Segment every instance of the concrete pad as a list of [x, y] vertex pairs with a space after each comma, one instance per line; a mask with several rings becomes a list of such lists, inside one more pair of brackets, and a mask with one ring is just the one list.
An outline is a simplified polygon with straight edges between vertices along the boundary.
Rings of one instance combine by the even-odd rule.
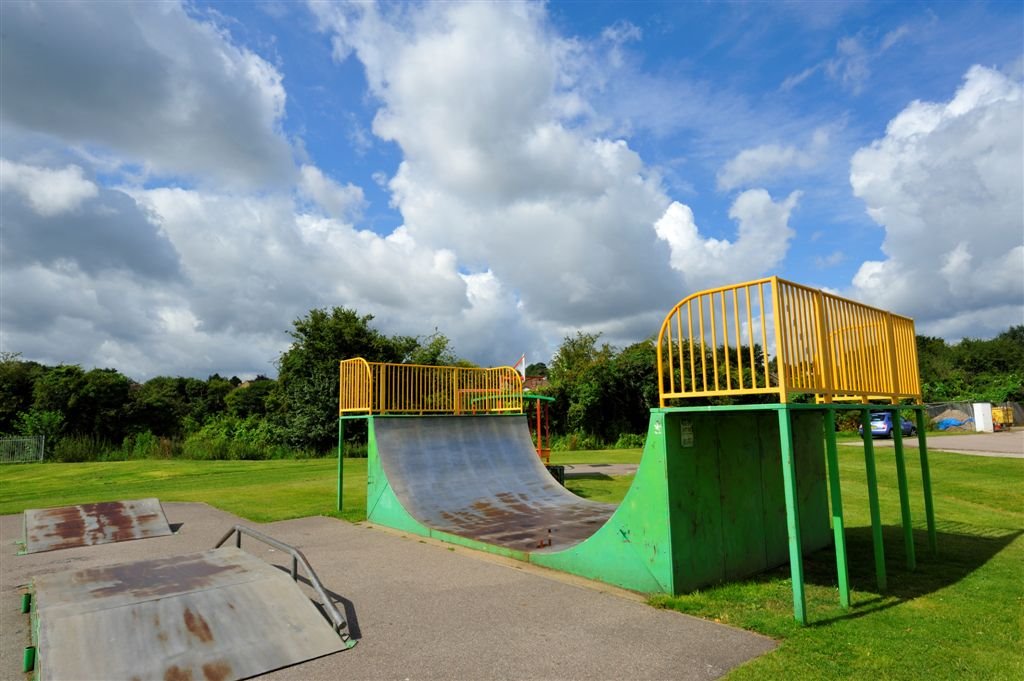
[[[1024, 429], [1019, 428], [1014, 430], [996, 433], [982, 433], [942, 436], [929, 436], [926, 441], [928, 450], [987, 457], [1024, 459]], [[917, 436], [904, 437], [904, 450], [917, 450]], [[892, 439], [875, 439], [874, 443], [875, 447], [894, 447]], [[851, 444], [861, 444], [862, 440], [854, 440]]]
[[[210, 548], [234, 522], [251, 525], [302, 550], [327, 589], [337, 594], [358, 646], [344, 653], [314, 660], [260, 677], [274, 680], [357, 679], [471, 679], [717, 678], [733, 667], [775, 648], [774, 640], [673, 612], [656, 610], [631, 598], [622, 598], [604, 584], [592, 590], [584, 579], [570, 578], [521, 563], [503, 563], [495, 557], [333, 519], [319, 517], [257, 525], [205, 505], [168, 503], [163, 506], [171, 523], [183, 523], [177, 535], [138, 542], [81, 547], [56, 553], [15, 556], [14, 540], [20, 535], [20, 516], [0, 516], [0, 668], [8, 672], [19, 665], [22, 648], [29, 644], [29, 618], [19, 613], [20, 591], [34, 576], [74, 568], [80, 569], [139, 559], [178, 555]], [[243, 541], [243, 549], [288, 569], [288, 558], [268, 547]]]

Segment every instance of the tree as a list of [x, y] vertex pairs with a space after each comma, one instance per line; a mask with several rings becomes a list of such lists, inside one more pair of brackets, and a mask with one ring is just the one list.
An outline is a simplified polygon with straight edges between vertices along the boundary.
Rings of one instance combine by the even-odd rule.
[[130, 389], [132, 381], [114, 369], [93, 369], [84, 374], [80, 393], [77, 405], [79, 409], [77, 429], [77, 434], [88, 435], [101, 439], [120, 443], [127, 432], [129, 425], [126, 418], [127, 408], [131, 400]]
[[2, 352], [0, 356], [0, 433], [8, 433], [13, 431], [20, 414], [31, 409], [34, 399], [33, 394], [35, 382], [48, 368], [36, 362], [20, 360], [20, 353]]
[[605, 343], [601, 348], [597, 348], [597, 341], [601, 334], [577, 331], [576, 337], [566, 336], [552, 360], [549, 374], [549, 378], [552, 382], [567, 385], [574, 385], [582, 372], [600, 359], [608, 359], [613, 353], [613, 349]]
[[158, 376], [149, 380], [133, 391], [133, 398], [130, 410], [134, 428], [140, 432], [148, 431], [158, 436], [173, 437], [180, 435], [183, 430], [183, 421], [189, 410], [186, 398], [186, 379], [180, 377]]
[[85, 385], [85, 373], [78, 365], [61, 365], [49, 369], [36, 380], [33, 390], [33, 409], [39, 411], [60, 412], [63, 416], [64, 426], [63, 431], [67, 434], [76, 434], [87, 432], [92, 423], [86, 411], [83, 396]]
[[450, 340], [435, 329], [434, 333], [424, 338], [417, 338], [418, 346], [409, 355], [409, 363], [434, 366], [451, 366], [460, 362], [451, 348]]
[[242, 419], [255, 415], [260, 416], [266, 414], [268, 397], [275, 387], [275, 380], [260, 376], [250, 382], [242, 384], [229, 393], [225, 398], [228, 412], [233, 416]]
[[525, 375], [528, 377], [547, 377], [549, 373], [549, 370], [546, 364], [542, 362], [532, 363], [527, 366], [525, 370]]
[[420, 346], [416, 338], [404, 336], [389, 337], [370, 327], [373, 315], [360, 316], [355, 310], [340, 307], [329, 309], [315, 309], [293, 322], [292, 344], [281, 356], [278, 362], [279, 376], [273, 399], [290, 443], [295, 446], [323, 449], [331, 446], [336, 437], [337, 429], [339, 376], [338, 363], [343, 359], [362, 357], [368, 361], [398, 363], [408, 360]]
[[39, 410], [33, 409], [19, 415], [17, 422], [17, 433], [24, 436], [43, 436], [49, 441], [53, 440], [60, 434], [63, 424], [63, 415], [58, 411]]

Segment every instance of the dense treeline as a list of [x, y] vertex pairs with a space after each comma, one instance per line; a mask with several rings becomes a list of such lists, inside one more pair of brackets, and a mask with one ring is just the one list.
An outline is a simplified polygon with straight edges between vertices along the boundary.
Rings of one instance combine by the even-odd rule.
[[372, 316], [362, 316], [347, 308], [313, 311], [293, 323], [291, 346], [279, 357], [277, 380], [261, 376], [245, 382], [215, 374], [205, 379], [159, 376], [139, 384], [113, 369], [84, 370], [75, 364], [49, 367], [9, 354], [0, 356], [0, 433], [11, 435], [45, 435], [49, 441], [47, 457], [68, 461], [181, 456], [198, 459], [257, 459], [323, 455], [335, 447], [337, 430], [338, 358], [361, 356], [371, 361], [449, 364], [457, 362], [447, 338], [438, 333], [423, 337], [388, 336], [371, 327]]
[[[337, 431], [338, 359], [357, 356], [380, 362], [473, 366], [455, 356], [446, 337], [437, 331], [427, 336], [388, 336], [371, 327], [372, 317], [344, 308], [313, 311], [293, 323], [291, 346], [279, 357], [277, 380], [261, 376], [247, 382], [214, 374], [205, 379], [159, 376], [139, 384], [113, 369], [84, 370], [76, 365], [45, 366], [13, 354], [0, 355], [0, 434], [46, 435], [52, 459], [76, 461], [104, 458], [184, 457], [204, 459], [247, 459], [321, 455], [333, 450]], [[658, 402], [655, 344], [651, 338], [620, 349], [600, 342], [600, 334], [579, 333], [565, 338], [550, 363], [528, 366], [527, 374], [548, 379], [537, 390], [554, 398], [550, 416], [558, 447], [638, 446], [648, 424], [648, 410]], [[938, 338], [917, 337], [924, 401], [1024, 401], [1024, 325], [1015, 326], [991, 340], [966, 339], [953, 346]], [[760, 364], [763, 350], [756, 346], [751, 350]], [[359, 427], [346, 429], [350, 437], [359, 438]]]

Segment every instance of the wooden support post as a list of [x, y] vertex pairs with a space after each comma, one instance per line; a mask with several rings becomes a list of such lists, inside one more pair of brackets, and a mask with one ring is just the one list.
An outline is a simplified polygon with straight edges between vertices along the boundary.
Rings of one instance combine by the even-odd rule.
[[778, 412], [781, 453], [789, 546], [791, 577], [795, 619], [802, 624], [807, 624], [806, 609], [798, 497], [796, 486], [796, 474], [790, 413], [788, 406], [782, 405]]
[[916, 414], [917, 432], [921, 469], [925, 508], [930, 550], [933, 554], [937, 554], [937, 541], [931, 483], [926, 440], [926, 423], [923, 406], [917, 406], [915, 410]]
[[881, 525], [875, 461], [869, 409], [861, 409], [861, 415], [866, 471], [869, 499], [874, 555], [876, 570], [877, 586], [880, 591], [884, 591], [888, 588], [885, 568], [884, 545]]
[[895, 459], [900, 502], [902, 527], [904, 535], [907, 569], [916, 570], [916, 560], [910, 506], [909, 493], [903, 446], [902, 419], [899, 409], [895, 409], [892, 413], [893, 423], [892, 435], [894, 443]]
[[845, 531], [840, 484], [835, 426], [835, 411], [828, 406], [825, 410], [824, 427], [832, 518], [840, 603], [843, 608], [848, 608], [850, 604], [850, 594], [847, 553], [845, 538]]

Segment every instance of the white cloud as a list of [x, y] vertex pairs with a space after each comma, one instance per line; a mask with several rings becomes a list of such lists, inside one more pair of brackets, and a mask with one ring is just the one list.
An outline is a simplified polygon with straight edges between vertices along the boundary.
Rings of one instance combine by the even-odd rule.
[[865, 30], [854, 35], [841, 37], [837, 42], [834, 56], [804, 69], [800, 73], [787, 77], [780, 86], [780, 90], [787, 92], [801, 84], [821, 70], [828, 78], [839, 83], [842, 88], [855, 95], [862, 94], [871, 77], [873, 64], [889, 50], [915, 33], [909, 25], [902, 25], [884, 34], [877, 42], [877, 46], [872, 46], [875, 37]]
[[720, 189], [727, 190], [776, 178], [781, 174], [794, 170], [807, 170], [820, 163], [829, 141], [829, 134], [827, 128], [817, 128], [805, 149], [789, 145], [767, 144], [742, 151], [724, 165], [717, 175], [717, 184]]
[[236, 46], [215, 23], [195, 19], [177, 2], [38, 3], [0, 2], [0, 18], [5, 36], [0, 47], [0, 80], [3, 84], [0, 116], [6, 126], [57, 136], [69, 143], [104, 147], [156, 174], [183, 175], [240, 186], [275, 184], [288, 181], [294, 171], [289, 145], [279, 130], [286, 103], [281, 73], [250, 50]]
[[[669, 203], [659, 179], [625, 141], [591, 134], [589, 107], [579, 83], [585, 49], [550, 33], [542, 5], [522, 3], [430, 3], [418, 7], [311, 5], [335, 41], [337, 57], [353, 54], [365, 67], [371, 91], [381, 104], [372, 129], [380, 138], [398, 143], [404, 158], [388, 187], [411, 238], [424, 248], [453, 250], [470, 272], [488, 272], [519, 297], [525, 318], [539, 324], [591, 324], [650, 309], [678, 296], [677, 283], [652, 227]], [[623, 39], [635, 33], [622, 26]]]
[[0, 190], [15, 191], [23, 195], [38, 215], [48, 217], [75, 210], [84, 200], [96, 196], [98, 192], [96, 185], [84, 177], [82, 169], [76, 165], [69, 165], [61, 169], [53, 169], [18, 163], [0, 158]]
[[672, 266], [683, 274], [689, 290], [763, 276], [780, 264], [787, 251], [789, 242], [795, 232], [789, 227], [789, 219], [800, 197], [800, 192], [794, 192], [777, 204], [764, 189], [756, 189], [740, 193], [730, 209], [728, 216], [739, 223], [737, 238], [733, 241], [702, 237], [698, 231], [691, 208], [674, 201], [655, 225], [656, 233], [670, 246]]
[[362, 189], [350, 183], [343, 185], [324, 175], [320, 169], [307, 164], [302, 166], [300, 170], [299, 189], [300, 194], [316, 203], [331, 217], [342, 220], [357, 218], [365, 205], [364, 195]]
[[[863, 262], [853, 281], [855, 295], [869, 302], [917, 318], [919, 332], [986, 335], [1024, 321], [1024, 125], [1024, 91], [1021, 84], [994, 70], [974, 65], [967, 73], [959, 90], [948, 103], [914, 101], [889, 123], [885, 137], [858, 151], [851, 160], [850, 181], [855, 195], [864, 201], [868, 214], [886, 230], [882, 247], [886, 260]], [[989, 314], [996, 310], [1013, 310], [1010, 315]]]
[[836, 250], [826, 256], [816, 256], [814, 259], [815, 267], [819, 269], [829, 269], [841, 263], [846, 260], [846, 256], [844, 252], [840, 250]]

